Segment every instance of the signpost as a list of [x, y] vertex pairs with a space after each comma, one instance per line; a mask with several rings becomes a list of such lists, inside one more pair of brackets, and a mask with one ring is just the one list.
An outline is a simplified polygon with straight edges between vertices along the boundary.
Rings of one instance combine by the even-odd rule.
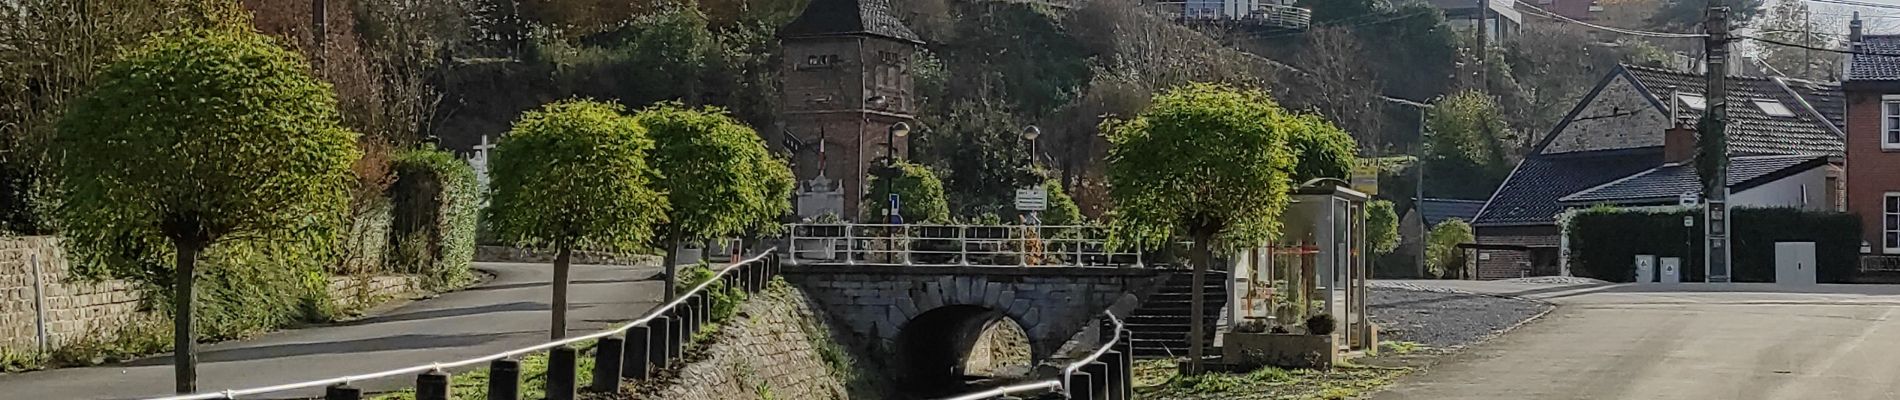
[[1047, 192], [1041, 185], [1036, 187], [1016, 189], [1014, 201], [1015, 208], [1019, 211], [1023, 211], [1028, 212], [1028, 216], [1031, 223], [1039, 225], [1040, 223], [1037, 217], [1037, 213], [1046, 209], [1047, 205]]

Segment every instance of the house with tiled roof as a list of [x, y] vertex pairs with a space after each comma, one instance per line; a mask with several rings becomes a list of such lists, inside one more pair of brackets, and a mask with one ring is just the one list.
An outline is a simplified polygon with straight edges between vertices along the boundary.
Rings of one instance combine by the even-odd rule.
[[1484, 206], [1486, 200], [1449, 199], [1445, 198], [1426, 198], [1416, 202], [1399, 217], [1400, 224], [1399, 229], [1400, 244], [1393, 254], [1409, 261], [1403, 275], [1399, 275], [1397, 271], [1390, 271], [1394, 276], [1417, 277], [1426, 277], [1427, 273], [1420, 254], [1423, 247], [1423, 239], [1429, 230], [1441, 223], [1452, 220], [1459, 220], [1469, 223]]
[[[1626, 207], [1672, 206], [1682, 195], [1700, 193], [1700, 184], [1692, 163], [1697, 151], [1694, 125], [1708, 105], [1701, 74], [1625, 65], [1609, 73], [1531, 150], [1472, 220], [1476, 238], [1477, 278], [1490, 279], [1559, 274], [1562, 264], [1559, 217], [1563, 212], [1603, 204]], [[1839, 207], [1844, 145], [1842, 127], [1845, 102], [1837, 86], [1793, 79], [1735, 76], [1728, 81], [1730, 171], [1729, 176], [1730, 204], [1736, 207], [1790, 207], [1830, 211]]]
[[[1900, 35], [1861, 35], [1860, 20], [1850, 22], [1850, 43], [1856, 54], [1850, 55], [1842, 85], [1846, 98], [1847, 168], [1847, 210], [1861, 217], [1864, 243], [1862, 250], [1875, 256], [1900, 256]], [[1882, 257], [1868, 257], [1869, 262]], [[1898, 56], [1886, 56], [1878, 54], [1894, 54]]]

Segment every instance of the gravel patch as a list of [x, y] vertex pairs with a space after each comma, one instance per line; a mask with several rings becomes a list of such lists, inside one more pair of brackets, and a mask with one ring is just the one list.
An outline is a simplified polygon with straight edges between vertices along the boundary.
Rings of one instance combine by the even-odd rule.
[[1440, 348], [1465, 346], [1483, 340], [1533, 317], [1551, 308], [1550, 304], [1512, 298], [1473, 294], [1435, 288], [1407, 289], [1408, 284], [1372, 285], [1369, 304], [1371, 318], [1381, 329], [1382, 340], [1409, 341]]
[[1519, 284], [1542, 284], [1565, 285], [1593, 285], [1610, 284], [1610, 282], [1592, 278], [1574, 277], [1546, 276], [1548, 277], [1538, 277], [1507, 279], [1499, 282]]

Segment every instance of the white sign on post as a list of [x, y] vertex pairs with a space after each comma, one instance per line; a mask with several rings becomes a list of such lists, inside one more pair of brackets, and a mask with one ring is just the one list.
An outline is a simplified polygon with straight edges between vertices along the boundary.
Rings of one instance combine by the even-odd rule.
[[1047, 192], [1041, 187], [1028, 188], [1018, 189], [1015, 194], [1015, 208], [1019, 211], [1042, 211], [1046, 209], [1047, 203]]

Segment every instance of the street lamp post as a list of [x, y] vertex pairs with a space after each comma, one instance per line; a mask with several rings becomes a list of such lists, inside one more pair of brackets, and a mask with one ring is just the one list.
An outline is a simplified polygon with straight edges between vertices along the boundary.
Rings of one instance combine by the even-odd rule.
[[[1037, 150], [1037, 140], [1041, 134], [1041, 130], [1033, 124], [1024, 128], [1022, 132], [1022, 137], [1029, 142], [1029, 166], [1032, 172], [1038, 179], [1042, 178], [1041, 172], [1036, 168], [1038, 155]], [[1028, 218], [1030, 222], [1040, 226], [1040, 221], [1037, 211], [1033, 210], [1028, 210]], [[1032, 185], [1040, 186], [1041, 182], [1032, 182]]]
[[885, 161], [887, 176], [885, 180], [885, 187], [887, 195], [887, 206], [886, 210], [888, 222], [892, 224], [897, 224], [901, 222], [898, 209], [899, 205], [899, 197], [895, 190], [895, 180], [900, 175], [897, 170], [896, 157], [895, 138], [908, 136], [910, 130], [909, 125], [903, 122], [897, 122], [888, 129], [886, 142], [887, 150]]

